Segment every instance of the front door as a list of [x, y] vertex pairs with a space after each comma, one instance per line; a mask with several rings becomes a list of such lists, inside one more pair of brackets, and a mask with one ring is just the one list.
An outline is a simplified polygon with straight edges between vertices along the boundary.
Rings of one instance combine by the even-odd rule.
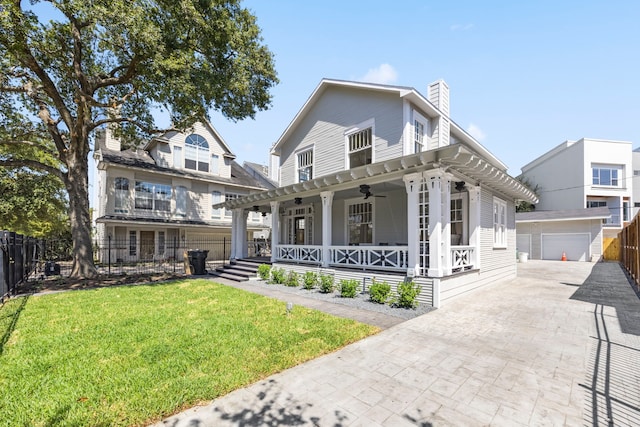
[[297, 245], [305, 244], [305, 218], [303, 217], [297, 217], [294, 219], [295, 235], [295, 239], [294, 244], [299, 244]]
[[146, 260], [152, 260], [154, 256], [155, 248], [155, 231], [140, 231], [140, 253], [141, 259]]

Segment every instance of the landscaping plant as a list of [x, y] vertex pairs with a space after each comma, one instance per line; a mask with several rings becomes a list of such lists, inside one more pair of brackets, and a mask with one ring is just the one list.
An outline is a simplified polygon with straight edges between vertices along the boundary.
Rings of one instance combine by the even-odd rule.
[[285, 280], [285, 270], [282, 268], [273, 268], [271, 271], [271, 282], [269, 283], [278, 284], [284, 284]]
[[340, 293], [341, 297], [346, 298], [355, 298], [357, 293], [357, 289], [359, 282], [355, 279], [351, 279], [347, 280], [343, 278], [340, 282]]
[[335, 290], [334, 277], [331, 275], [325, 274], [321, 274], [320, 277], [320, 292], [323, 293], [331, 293]]
[[268, 280], [270, 276], [271, 272], [271, 266], [267, 264], [262, 264], [258, 266], [258, 274], [261, 280]]
[[406, 308], [416, 308], [418, 304], [417, 297], [420, 294], [421, 288], [419, 285], [415, 285], [413, 281], [406, 282], [400, 282], [397, 287], [397, 296], [395, 300], [395, 305], [399, 307]]
[[318, 284], [319, 279], [317, 274], [316, 273], [311, 271], [306, 271], [303, 277], [303, 285], [304, 289], [309, 290], [311, 290], [315, 288]]
[[300, 285], [299, 280], [299, 274], [296, 272], [292, 270], [288, 272], [284, 285], [291, 287], [297, 287]]
[[372, 301], [380, 304], [384, 304], [388, 302], [391, 298], [391, 287], [386, 281], [378, 282], [374, 279], [372, 284], [369, 289], [370, 299]]

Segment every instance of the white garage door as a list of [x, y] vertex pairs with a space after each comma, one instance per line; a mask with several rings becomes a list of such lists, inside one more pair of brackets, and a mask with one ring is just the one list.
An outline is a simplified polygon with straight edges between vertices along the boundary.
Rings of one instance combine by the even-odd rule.
[[542, 234], [542, 259], [549, 260], [561, 260], [562, 254], [566, 254], [567, 260], [572, 261], [586, 261], [590, 255], [590, 243], [591, 239], [589, 233], [563, 234], [557, 233], [552, 234]]

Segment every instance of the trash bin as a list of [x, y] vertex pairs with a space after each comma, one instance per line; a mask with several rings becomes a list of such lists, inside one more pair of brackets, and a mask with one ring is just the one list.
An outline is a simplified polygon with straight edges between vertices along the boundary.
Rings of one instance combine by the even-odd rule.
[[201, 250], [197, 249], [195, 250], [189, 250], [188, 253], [189, 264], [190, 264], [192, 270], [192, 274], [197, 275], [203, 275], [207, 274], [205, 266], [205, 262], [208, 255], [209, 250]]
[[52, 261], [48, 261], [46, 262], [45, 263], [45, 275], [47, 276], [56, 275], [60, 275], [61, 273], [61, 269], [60, 264], [56, 263]]
[[528, 261], [528, 253], [526, 252], [519, 252], [518, 256], [519, 262], [524, 263]]

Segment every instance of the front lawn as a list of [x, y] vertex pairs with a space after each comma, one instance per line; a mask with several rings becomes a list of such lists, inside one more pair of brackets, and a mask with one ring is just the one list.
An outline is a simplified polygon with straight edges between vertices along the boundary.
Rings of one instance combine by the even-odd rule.
[[377, 332], [377, 328], [297, 306], [287, 316], [285, 303], [205, 280], [186, 280], [167, 284], [127, 286], [70, 292], [10, 300], [0, 310], [0, 419], [4, 425], [35, 426], [62, 425], [144, 425], [197, 404], [205, 402], [292, 366], [329, 352]]

